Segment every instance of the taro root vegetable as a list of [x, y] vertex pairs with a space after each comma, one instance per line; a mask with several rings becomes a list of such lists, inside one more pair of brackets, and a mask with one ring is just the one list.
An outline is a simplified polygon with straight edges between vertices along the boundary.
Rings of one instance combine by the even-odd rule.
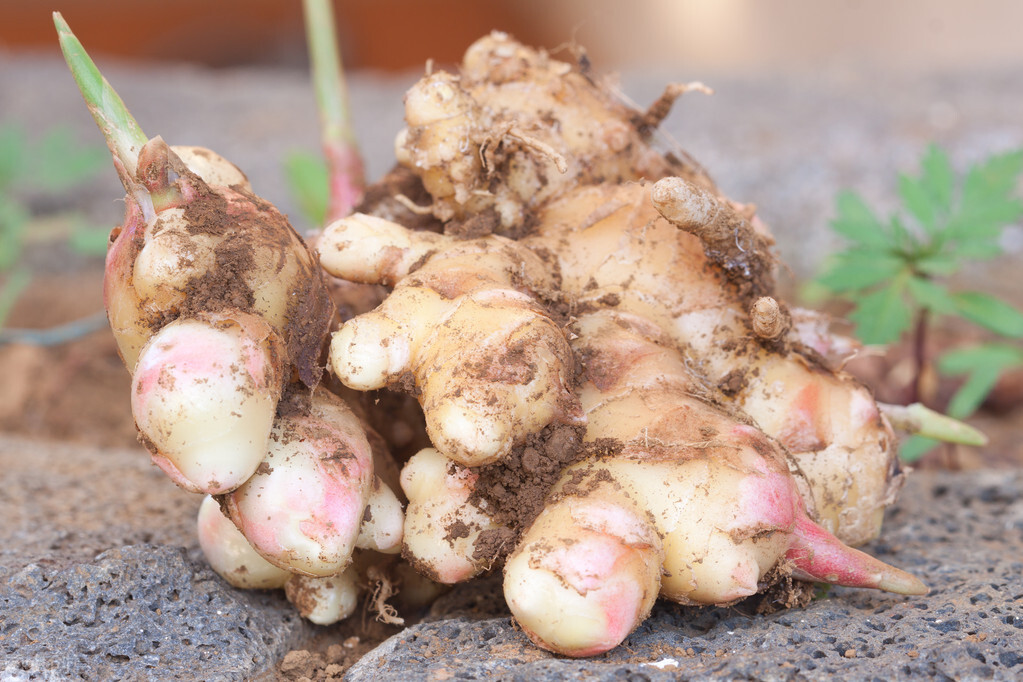
[[200, 546], [212, 569], [233, 586], [245, 589], [271, 589], [283, 587], [293, 574], [266, 561], [253, 549], [245, 537], [223, 513], [213, 496], [206, 496], [200, 506], [197, 523]]
[[196, 147], [171, 148], [159, 137], [148, 139], [58, 13], [54, 15], [63, 51], [88, 106], [110, 147], [116, 170], [127, 192], [125, 222], [111, 233], [104, 280], [104, 297], [109, 320], [122, 358], [133, 376], [133, 411], [142, 439], [158, 465], [187, 490], [219, 494], [237, 488], [253, 474], [265, 455], [278, 400], [287, 392], [308, 392], [321, 378], [320, 355], [335, 311], [314, 256], [283, 215], [253, 193], [242, 172], [216, 153]]
[[127, 193], [125, 222], [111, 233], [104, 282], [105, 304], [121, 357], [132, 374], [132, 408], [140, 434], [155, 463], [185, 490], [215, 495], [204, 502], [199, 517], [200, 543], [213, 568], [234, 586], [254, 588], [284, 587], [306, 616], [323, 623], [342, 618], [354, 609], [356, 585], [346, 572], [356, 547], [394, 554], [401, 548], [404, 520], [400, 499], [375, 471], [375, 463], [397, 484], [396, 467], [381, 440], [340, 398], [319, 387], [330, 328], [337, 320], [317, 258], [274, 206], [254, 194], [243, 172], [215, 152], [195, 147], [170, 147], [159, 137], [148, 139], [58, 13], [53, 16], [68, 64], [112, 152], [115, 167]]
[[318, 383], [322, 369], [318, 359], [334, 310], [313, 254], [279, 211], [253, 193], [243, 173], [221, 156], [197, 147], [171, 148], [159, 137], [147, 139], [110, 84], [105, 80], [58, 13], [54, 15], [63, 51], [89, 108], [109, 145], [119, 177], [127, 190], [125, 223], [112, 231], [103, 289], [112, 328], [125, 364], [133, 372], [141, 348], [152, 335], [174, 319], [229, 309], [257, 315], [271, 325], [284, 341], [286, 353], [281, 359], [308, 388]]
[[[576, 295], [579, 307], [602, 306], [637, 314], [654, 323], [682, 349], [698, 389], [710, 399], [726, 403], [753, 420], [762, 431], [783, 444], [806, 477], [800, 481], [806, 504], [829, 530], [849, 544], [861, 544], [878, 535], [884, 508], [892, 502], [902, 480], [897, 461], [894, 436], [867, 389], [848, 376], [830, 369], [815, 352], [783, 332], [767, 338], [754, 332], [756, 302], [772, 294], [763, 227], [747, 219], [726, 202], [719, 201], [678, 178], [667, 178], [653, 185], [582, 186], [539, 210], [537, 234], [526, 240], [532, 247], [546, 249], [556, 247], [563, 288]], [[706, 212], [731, 226], [747, 246], [737, 257], [726, 253], [736, 242], [707, 242], [684, 228]], [[692, 208], [698, 195], [703, 205]]]
[[[226, 496], [224, 503], [229, 516], [261, 555], [274, 565], [299, 574], [323, 577], [336, 575], [347, 567], [356, 546], [386, 551], [396, 549], [401, 543], [401, 511], [392, 493], [386, 499], [379, 491], [385, 486], [373, 475], [373, 453], [366, 436], [366, 427], [340, 399], [321, 389], [312, 395], [313, 410], [279, 416], [271, 434], [269, 451], [254, 475], [240, 487]], [[371, 523], [363, 533], [364, 522]]]
[[404, 555], [413, 558], [415, 568], [433, 580], [443, 584], [452, 584], [464, 581], [491, 567], [482, 565], [474, 557], [474, 549], [482, 533], [502, 527], [483, 510], [469, 503], [478, 475], [468, 468], [451, 461], [434, 448], [426, 448], [414, 455], [402, 469], [401, 485], [409, 501], [405, 518]]
[[319, 625], [329, 625], [346, 618], [353, 613], [358, 604], [359, 590], [355, 567], [349, 567], [339, 574], [326, 577], [311, 577], [298, 574], [292, 575], [284, 586], [286, 597], [297, 609], [302, 616]]
[[136, 423], [153, 455], [153, 461], [181, 487], [192, 492], [219, 494], [234, 490], [251, 477], [265, 457], [282, 384], [278, 362], [283, 349], [277, 333], [261, 318], [245, 313], [223, 312], [178, 319], [159, 330], [143, 347], [132, 380], [131, 404]]
[[[842, 341], [797, 325], [774, 291], [773, 239], [752, 208], [723, 198], [704, 172], [682, 154], [662, 155], [652, 147], [653, 130], [684, 86], [670, 87], [648, 112], [634, 111], [585, 71], [495, 33], [468, 49], [460, 74], [430, 72], [406, 97], [407, 129], [397, 136], [397, 160], [420, 179], [431, 202], [401, 200], [415, 213], [431, 213], [446, 236], [393, 223], [394, 213], [353, 216], [328, 227], [319, 248], [324, 265], [333, 276], [394, 287], [394, 293], [374, 312], [357, 317], [335, 336], [331, 355], [336, 374], [354, 388], [400, 387], [419, 397], [428, 423], [437, 419], [429, 381], [444, 381], [446, 392], [459, 397], [485, 388], [485, 431], [507, 444], [484, 447], [485, 457], [471, 458], [442, 431], [473, 432], [447, 416], [429, 432], [436, 448], [417, 453], [405, 466], [401, 483], [409, 498], [403, 554], [419, 569], [443, 583], [465, 579], [499, 563], [506, 552], [505, 595], [518, 622], [539, 646], [572, 656], [594, 655], [614, 647], [645, 618], [657, 595], [689, 604], [730, 604], [789, 576], [910, 594], [927, 591], [915, 577], [850, 548], [878, 535], [882, 513], [901, 483], [891, 427], [866, 389], [828, 363], [814, 346], [840, 347]], [[512, 390], [542, 369], [534, 357], [522, 376], [517, 354], [490, 352], [485, 377], [508, 385], [502, 392], [480, 382], [478, 347], [516, 348], [517, 338], [494, 305], [459, 316], [461, 298], [492, 287], [497, 279], [540, 315], [570, 344], [574, 369], [561, 394], [532, 390], [526, 398], [544, 418], [518, 419], [522, 395]], [[558, 423], [584, 426], [583, 441], [557, 456], [556, 476], [540, 476], [536, 448]], [[540, 279], [524, 249], [533, 252], [547, 275]], [[508, 415], [497, 427], [492, 414]]]
[[[699, 387], [669, 338], [648, 320], [605, 308], [581, 316], [575, 348], [584, 359], [587, 380], [579, 389], [587, 421], [587, 440], [609, 439], [616, 443], [617, 452], [569, 466], [505, 567], [505, 594], [513, 613], [528, 635], [540, 645], [568, 655], [593, 655], [616, 645], [645, 618], [656, 594], [683, 604], [727, 604], [755, 594], [779, 563], [792, 564], [794, 576], [916, 595], [927, 591], [917, 579], [844, 545], [808, 518], [783, 449], [759, 430], [735, 419], [721, 408], [695, 397]], [[566, 619], [565, 612], [584, 614]], [[828, 554], [828, 567], [819, 559]]]
[[[395, 141], [399, 167], [368, 192], [358, 212], [327, 225], [313, 254], [277, 211], [253, 194], [241, 172], [213, 153], [147, 139], [58, 17], [68, 61], [109, 144], [128, 195], [125, 225], [112, 235], [105, 288], [111, 324], [133, 378], [133, 410], [153, 459], [185, 488], [217, 494], [199, 516], [204, 550], [217, 571], [241, 587], [280, 585], [305, 618], [329, 624], [353, 612], [361, 575], [377, 575], [401, 556], [432, 581], [453, 584], [504, 564], [504, 595], [517, 621], [536, 645], [570, 656], [593, 656], [615, 647], [646, 618], [658, 596], [685, 604], [731, 604], [790, 578], [916, 594], [927, 591], [918, 579], [850, 547], [874, 539], [902, 481], [891, 424], [868, 390], [843, 373], [833, 358], [850, 346], [811, 314], [789, 308], [775, 292], [773, 238], [752, 207], [725, 198], [703, 170], [681, 151], [660, 151], [656, 129], [678, 96], [703, 85], [671, 85], [646, 112], [635, 110], [590, 71], [587, 59], [565, 63], [494, 32], [469, 48], [459, 74], [431, 71], [406, 96], [406, 128]], [[431, 445], [410, 456], [399, 475], [409, 506], [403, 514], [394, 465], [370, 424], [396, 420], [370, 399], [360, 415], [319, 382], [325, 354], [339, 393], [395, 388], [417, 399]], [[356, 312], [329, 336], [335, 311], [325, 281], [346, 298], [354, 285], [375, 285], [371, 295], [341, 309]]]
[[323, 267], [336, 278], [395, 286], [392, 294], [375, 310], [350, 320], [332, 337], [330, 365], [341, 382], [357, 390], [372, 390], [406, 381], [422, 403], [431, 442], [446, 456], [468, 467], [491, 463], [502, 458], [528, 434], [535, 433], [552, 421], [578, 422], [578, 407], [567, 387], [574, 369], [571, 351], [562, 331], [539, 301], [539, 293], [555, 286], [541, 258], [514, 241], [495, 236], [477, 240], [460, 240], [430, 232], [415, 232], [376, 217], [359, 214], [328, 225], [317, 244]]

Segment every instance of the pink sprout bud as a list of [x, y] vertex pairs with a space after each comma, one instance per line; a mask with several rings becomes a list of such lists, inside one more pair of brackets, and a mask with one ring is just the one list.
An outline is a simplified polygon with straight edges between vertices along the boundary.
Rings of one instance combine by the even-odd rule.
[[155, 463], [181, 487], [192, 492], [221, 494], [237, 488], [255, 472], [265, 454], [281, 386], [280, 341], [269, 325], [255, 316], [242, 313], [221, 313], [174, 321], [159, 331], [142, 350], [132, 382], [131, 405], [136, 422]]
[[292, 574], [269, 563], [256, 552], [237, 528], [221, 511], [214, 497], [207, 496], [201, 504], [198, 516], [198, 535], [200, 546], [212, 569], [234, 587], [246, 589], [274, 589], [283, 587]]

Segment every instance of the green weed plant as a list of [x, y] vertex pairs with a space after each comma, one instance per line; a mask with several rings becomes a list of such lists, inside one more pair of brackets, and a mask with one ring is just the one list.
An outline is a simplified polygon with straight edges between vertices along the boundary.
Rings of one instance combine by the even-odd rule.
[[[882, 221], [860, 196], [848, 190], [837, 197], [833, 229], [847, 242], [849, 247], [833, 256], [816, 282], [830, 292], [851, 300], [854, 306], [849, 318], [854, 322], [857, 336], [865, 344], [891, 344], [912, 333], [917, 355], [918, 383], [928, 331], [936, 318], [949, 315], [973, 323], [1004, 340], [944, 352], [937, 360], [938, 372], [966, 377], [948, 405], [948, 415], [962, 420], [978, 408], [1004, 372], [1023, 365], [1023, 313], [1008, 302], [981, 291], [950, 291], [947, 281], [971, 261], [995, 258], [1004, 255], [1000, 240], [1005, 228], [1023, 218], [1023, 204], [1016, 191], [1023, 165], [1023, 150], [995, 155], [974, 164], [958, 179], [945, 152], [932, 144], [923, 155], [918, 176], [899, 176], [900, 209]], [[903, 443], [902, 458], [909, 460], [917, 459], [938, 442], [916, 436]]]

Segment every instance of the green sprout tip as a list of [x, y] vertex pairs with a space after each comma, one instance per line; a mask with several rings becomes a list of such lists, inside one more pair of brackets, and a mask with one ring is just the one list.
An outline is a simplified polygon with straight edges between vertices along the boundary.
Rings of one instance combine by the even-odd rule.
[[123, 184], [131, 192], [140, 151], [148, 140], [118, 95], [103, 76], [59, 12], [53, 12], [53, 19], [65, 59], [91, 114], [102, 132], [113, 155]]

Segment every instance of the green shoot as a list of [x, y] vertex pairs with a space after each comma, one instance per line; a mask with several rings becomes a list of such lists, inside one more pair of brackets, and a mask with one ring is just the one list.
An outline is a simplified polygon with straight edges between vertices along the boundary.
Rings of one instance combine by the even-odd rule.
[[987, 437], [976, 429], [956, 419], [941, 414], [919, 403], [914, 403], [908, 406], [879, 403], [879, 407], [895, 427], [921, 437], [940, 441], [979, 446], [987, 443]]
[[53, 12], [53, 18], [65, 59], [91, 114], [105, 137], [108, 146], [115, 159], [115, 165], [127, 192], [132, 192], [139, 153], [148, 140], [120, 98], [100, 72], [59, 12]]
[[296, 201], [304, 217], [315, 227], [320, 227], [326, 224], [329, 198], [328, 186], [329, 182], [327, 166], [319, 156], [307, 152], [297, 151], [291, 153], [285, 160], [284, 169], [285, 177], [292, 196]]
[[321, 123], [323, 152], [328, 170], [329, 201], [325, 216], [318, 226], [345, 216], [361, 199], [365, 184], [363, 164], [351, 123], [346, 84], [336, 37], [334, 18], [330, 0], [304, 0], [303, 4], [313, 81]]
[[[889, 344], [912, 332], [917, 374], [910, 402], [920, 401], [919, 381], [926, 367], [927, 330], [936, 316], [956, 316], [1009, 339], [1023, 339], [1023, 313], [1005, 301], [979, 291], [950, 291], [943, 280], [959, 272], [968, 261], [995, 258], [1003, 253], [998, 241], [1004, 228], [1023, 218], [1023, 202], [1015, 193], [1023, 167], [1023, 150], [997, 155], [973, 165], [959, 183], [946, 154], [933, 144], [924, 155], [919, 176], [900, 175], [898, 187], [903, 209], [882, 221], [858, 195], [847, 191], [838, 196], [832, 228], [849, 243], [848, 248], [834, 256], [816, 282], [827, 290], [855, 301], [849, 318], [855, 323], [857, 336], [866, 344]], [[1018, 347], [989, 344], [972, 349], [947, 353], [937, 364], [942, 373], [967, 375], [966, 381], [952, 400], [948, 410], [953, 417], [965, 418], [979, 406], [1004, 370], [1023, 364], [1023, 352]], [[934, 441], [915, 436], [903, 456], [919, 455]]]
[[1023, 348], [1004, 344], [989, 343], [970, 348], [952, 350], [942, 355], [938, 362], [938, 368], [943, 373], [951, 375], [964, 375], [968, 377], [949, 403], [948, 414], [957, 418], [964, 418], [975, 411], [994, 387], [1001, 375], [1006, 371], [1023, 366]]

